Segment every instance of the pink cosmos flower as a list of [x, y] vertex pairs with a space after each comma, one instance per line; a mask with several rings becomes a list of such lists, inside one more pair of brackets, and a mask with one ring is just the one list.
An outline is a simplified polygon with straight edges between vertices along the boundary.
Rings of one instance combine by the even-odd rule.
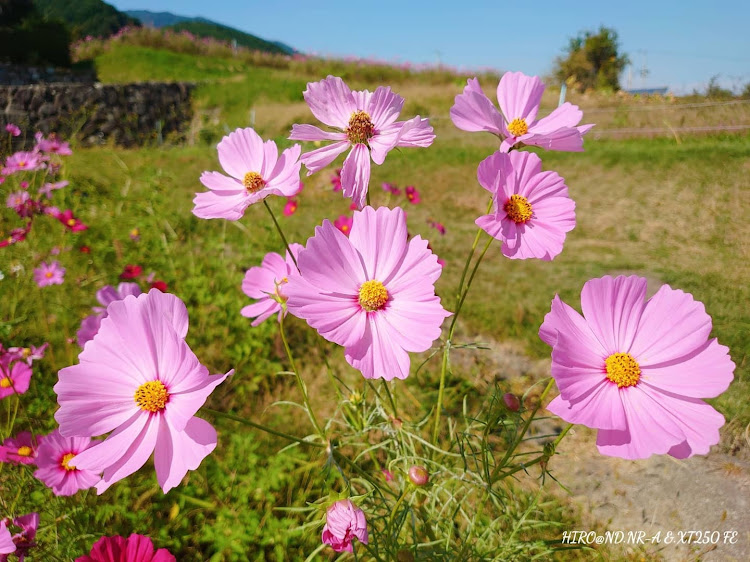
[[338, 501], [333, 504], [327, 509], [326, 522], [322, 532], [322, 542], [329, 545], [337, 552], [353, 552], [352, 542], [356, 537], [362, 544], [368, 544], [368, 537], [367, 524], [364, 512], [347, 499]]
[[78, 232], [83, 231], [88, 229], [87, 225], [83, 224], [81, 220], [73, 216], [72, 210], [68, 209], [64, 211], [59, 213], [54, 217], [58, 220], [71, 232]]
[[[19, 562], [23, 562], [31, 549], [36, 547], [35, 539], [39, 523], [39, 513], [33, 512], [13, 519], [12, 524], [20, 529], [20, 532], [16, 533], [11, 537], [16, 549], [14, 553]], [[7, 562], [8, 556], [0, 554], [0, 562]], [[4, 524], [10, 520], [7, 519], [2, 522]], [[3, 549], [0, 549], [0, 553], [2, 553]]]
[[5, 167], [2, 172], [5, 176], [21, 171], [35, 171], [44, 167], [46, 158], [38, 153], [34, 152], [29, 152], [19, 151], [10, 156], [7, 157]]
[[75, 467], [104, 473], [96, 486], [99, 495], [113, 484], [140, 469], [153, 453], [157, 479], [165, 493], [178, 484], [189, 470], [194, 470], [217, 445], [216, 431], [210, 424], [194, 415], [215, 387], [231, 374], [210, 376], [185, 341], [188, 328], [188, 314], [184, 303], [174, 295], [153, 289], [146, 293], [110, 303], [96, 337], [86, 344], [79, 356], [79, 364], [59, 370], [59, 381], [54, 387], [60, 407], [55, 414], [62, 435], [88, 437], [113, 432], [96, 447], [78, 454], [71, 462]]
[[345, 347], [345, 359], [366, 378], [404, 379], [409, 375], [410, 363], [409, 352], [424, 352], [440, 336], [442, 321], [451, 314], [445, 311], [434, 291], [434, 284], [442, 272], [435, 255], [427, 248], [427, 241], [417, 236], [408, 241], [405, 214], [402, 209], [366, 207], [363, 211], [354, 213], [349, 239], [327, 220], [316, 229], [315, 236], [309, 239], [306, 248], [300, 251], [298, 262], [301, 275], [290, 279], [285, 289], [289, 313], [304, 319], [326, 339]]
[[598, 429], [597, 445], [601, 454], [632, 459], [646, 458], [654, 454], [669, 454], [678, 458], [708, 453], [710, 446], [719, 442], [719, 429], [724, 423], [724, 417], [701, 399], [715, 397], [724, 391], [733, 379], [734, 364], [728, 354], [728, 348], [708, 339], [713, 324], [702, 303], [695, 301], [691, 295], [665, 285], [646, 302], [647, 279], [634, 276], [605, 277], [586, 282], [581, 295], [583, 317], [556, 296], [539, 332], [540, 338], [552, 347], [552, 374], [561, 392], [546, 408], [566, 421]]
[[45, 342], [44, 344], [38, 347], [33, 345], [29, 347], [14, 347], [8, 348], [7, 353], [9, 353], [13, 359], [19, 359], [27, 362], [28, 365], [32, 365], [34, 361], [43, 359], [46, 350], [49, 346], [49, 342]]
[[45, 195], [49, 200], [52, 196], [52, 191], [61, 189], [69, 185], [69, 181], [62, 181], [54, 183], [47, 182], [43, 186], [39, 188], [38, 192], [40, 196]]
[[165, 549], [158, 549], [155, 553], [152, 540], [148, 537], [136, 534], [132, 534], [126, 539], [120, 536], [108, 537], [102, 537], [93, 545], [89, 554], [76, 558], [74, 562], [176, 562], [176, 558]]
[[264, 142], [251, 127], [237, 130], [222, 139], [217, 146], [219, 160], [223, 169], [230, 177], [217, 172], [204, 172], [199, 179], [210, 191], [196, 194], [193, 212], [198, 218], [224, 218], [230, 220], [239, 220], [248, 206], [264, 199], [270, 195], [289, 197], [294, 196], [299, 190], [301, 164], [299, 160], [300, 146], [296, 145], [283, 151], [279, 159], [277, 145], [271, 140]]
[[419, 204], [421, 201], [420, 195], [417, 189], [413, 186], [406, 186], [405, 191], [406, 196], [408, 201], [412, 204]]
[[7, 237], [0, 239], [0, 247], [8, 246], [25, 240], [32, 227], [32, 222], [33, 221], [29, 220], [25, 227], [12, 229]]
[[441, 223], [433, 220], [432, 219], [428, 219], [427, 223], [428, 221], [429, 226], [437, 230], [441, 235], [445, 235], [446, 234], [446, 230], [445, 226]]
[[25, 363], [21, 361], [17, 361], [9, 354], [0, 355], [0, 400], [14, 394], [23, 394], [28, 390], [32, 373], [32, 369]]
[[353, 199], [360, 209], [365, 205], [370, 176], [370, 159], [378, 165], [382, 164], [388, 152], [396, 147], [429, 147], [435, 138], [428, 119], [423, 119], [418, 116], [408, 121], [396, 122], [405, 100], [386, 87], [379, 87], [372, 93], [366, 90], [352, 92], [341, 78], [329, 76], [323, 81], [308, 83], [304, 97], [314, 116], [326, 125], [339, 129], [343, 132], [327, 132], [308, 124], [295, 124], [289, 138], [293, 140], [319, 141], [332, 139], [333, 144], [306, 153], [300, 158], [308, 170], [308, 176], [328, 165], [339, 155], [351, 147], [353, 148], [343, 163], [341, 182], [344, 196]]
[[71, 155], [72, 151], [68, 142], [64, 142], [59, 140], [53, 132], [46, 140], [41, 133], [37, 132], [35, 136], [37, 143], [35, 149], [42, 152], [58, 154], [59, 155]]
[[507, 72], [502, 77], [497, 89], [497, 96], [500, 107], [500, 112], [484, 93], [477, 78], [469, 79], [463, 93], [456, 96], [454, 105], [450, 111], [451, 119], [457, 128], [470, 132], [485, 131], [492, 133], [503, 139], [500, 148], [501, 152], [507, 152], [518, 143], [542, 147], [550, 150], [569, 151], [583, 151], [583, 136], [593, 125], [577, 126], [583, 114], [578, 107], [567, 102], [558, 107], [549, 115], [541, 119], [536, 119], [545, 86], [538, 77], [525, 75], [520, 72]]
[[[298, 274], [297, 268], [287, 250], [284, 258], [276, 253], [268, 253], [264, 258], [261, 266], [257, 266], [247, 270], [242, 285], [243, 292], [251, 298], [256, 299], [255, 303], [245, 306], [241, 311], [242, 315], [249, 318], [255, 318], [251, 325], [256, 326], [277, 312], [279, 322], [286, 315], [285, 303], [287, 299], [282, 289], [289, 279]], [[296, 258], [303, 247], [298, 244], [291, 244], [290, 248]]]
[[48, 264], [46, 262], [42, 262], [38, 268], [34, 269], [34, 280], [40, 288], [52, 285], [59, 285], [63, 283], [66, 269], [60, 265], [58, 261], [55, 260]]
[[401, 194], [401, 190], [398, 188], [396, 184], [392, 184], [387, 182], [383, 182], [382, 187], [383, 190], [390, 193], [390, 194], [395, 195], [397, 196]]
[[37, 440], [33, 438], [30, 432], [25, 431], [20, 433], [15, 437], [10, 437], [4, 440], [0, 448], [0, 462], [7, 462], [13, 464], [26, 464], [30, 465], [35, 464], [38, 446]]
[[298, 201], [295, 199], [288, 199], [284, 207], [283, 212], [283, 216], [290, 216], [296, 213], [298, 206]]
[[21, 130], [19, 127], [12, 123], [8, 123], [5, 127], [5, 129], [11, 136], [16, 137], [20, 136], [21, 132]]
[[30, 196], [27, 191], [17, 191], [9, 194], [6, 202], [6, 207], [13, 209], [20, 214], [20, 211], [24, 205], [30, 198]]
[[87, 342], [94, 338], [98, 331], [102, 321], [107, 315], [106, 309], [109, 304], [123, 299], [129, 295], [137, 296], [141, 294], [141, 289], [137, 283], [121, 283], [115, 288], [108, 285], [97, 291], [96, 298], [102, 307], [93, 307], [94, 314], [90, 315], [84, 319], [77, 333], [77, 341], [79, 346], [83, 348]]
[[503, 242], [502, 251], [505, 256], [514, 259], [538, 258], [547, 261], [551, 260], [562, 251], [566, 233], [575, 228], [575, 202], [568, 197], [568, 191], [563, 179], [553, 171], [541, 172], [541, 159], [534, 153], [515, 151], [509, 154], [497, 152], [482, 161], [478, 168], [478, 182], [492, 194], [493, 202], [492, 214], [479, 217], [475, 222], [491, 236]]
[[12, 539], [12, 536], [7, 528], [5, 520], [1, 520], [0, 523], [0, 553], [1, 555], [13, 553], [16, 551], [16, 547]]
[[58, 428], [42, 439], [37, 451], [36, 463], [39, 469], [33, 473], [35, 477], [51, 488], [54, 494], [60, 496], [71, 496], [80, 490], [90, 488], [96, 484], [100, 479], [99, 471], [88, 470], [78, 466], [73, 460], [77, 455], [86, 451], [91, 451], [102, 444], [97, 441], [93, 441], [88, 437], [63, 437]]
[[331, 176], [331, 183], [333, 186], [333, 191], [336, 192], [344, 190], [341, 183], [341, 176], [342, 168], [336, 168], [334, 175]]
[[352, 218], [346, 215], [342, 215], [335, 219], [333, 225], [348, 237], [351, 230], [353, 222]]

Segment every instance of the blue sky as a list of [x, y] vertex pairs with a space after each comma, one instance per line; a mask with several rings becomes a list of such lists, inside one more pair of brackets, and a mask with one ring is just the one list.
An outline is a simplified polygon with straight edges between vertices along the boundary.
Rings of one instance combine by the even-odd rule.
[[[694, 88], [703, 89], [712, 76], [718, 75], [722, 86], [738, 88], [750, 81], [750, 33], [746, 30], [750, 19], [750, 1], [726, 0], [709, 9], [706, 1], [667, 2], [634, 0], [616, 2], [563, 0], [551, 2], [465, 0], [461, 1], [383, 0], [367, 3], [337, 0], [212, 0], [108, 0], [120, 10], [147, 9], [151, 11], [167, 11], [186, 16], [202, 16], [270, 40], [279, 40], [304, 52], [341, 56], [349, 55], [418, 63], [441, 63], [468, 68], [489, 67], [542, 75], [550, 70], [554, 57], [562, 53], [570, 38], [582, 30], [608, 26], [618, 31], [622, 51], [629, 55], [634, 64], [631, 72], [626, 70], [622, 78], [622, 86], [627, 88], [629, 77], [632, 87], [668, 86], [677, 93], [689, 93]], [[649, 72], [645, 78], [640, 75], [644, 66]]]

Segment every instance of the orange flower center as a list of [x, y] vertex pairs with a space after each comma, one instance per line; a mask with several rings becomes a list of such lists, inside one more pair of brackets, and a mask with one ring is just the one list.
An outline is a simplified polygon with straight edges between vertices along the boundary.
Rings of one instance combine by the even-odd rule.
[[45, 277], [48, 278], [49, 278], [53, 277], [53, 273], [49, 271], [45, 273]]
[[135, 393], [135, 401], [142, 410], [152, 412], [157, 412], [163, 410], [168, 401], [169, 395], [166, 388], [161, 381], [150, 381], [139, 386]]
[[5, 377], [1, 379], [0, 380], [0, 388], [8, 388], [12, 386], [12, 382], [10, 378], [9, 377]]
[[509, 218], [518, 224], [527, 222], [532, 216], [532, 207], [526, 198], [520, 195], [514, 194], [508, 200], [503, 207]]
[[354, 144], [365, 144], [368, 140], [374, 136], [374, 127], [370, 115], [364, 111], [356, 111], [351, 116], [347, 127], [345, 131], [350, 142]]
[[68, 226], [72, 227], [76, 225], [76, 220], [72, 218], [70, 219], [68, 219], [67, 224]]
[[524, 135], [528, 132], [528, 126], [525, 119], [519, 118], [515, 118], [508, 124], [507, 128], [510, 134], [516, 137]]
[[362, 308], [367, 311], [370, 312], [382, 309], [385, 305], [388, 299], [388, 292], [384, 285], [379, 281], [375, 280], [369, 280], [362, 284], [359, 291], [359, 303]]
[[78, 469], [68, 463], [77, 455], [74, 453], [68, 453], [63, 456], [61, 460], [60, 465], [67, 471], [74, 471]]
[[254, 193], [258, 191], [264, 187], [266, 183], [258, 172], [247, 172], [244, 177], [243, 184], [246, 190], [250, 193]]
[[641, 373], [639, 365], [630, 353], [616, 353], [609, 356], [605, 361], [607, 377], [612, 382], [617, 384], [619, 388], [634, 386], [638, 383]]
[[31, 447], [27, 446], [22, 446], [18, 448], [17, 453], [18, 456], [26, 457], [30, 457], [33, 453], [33, 449]]

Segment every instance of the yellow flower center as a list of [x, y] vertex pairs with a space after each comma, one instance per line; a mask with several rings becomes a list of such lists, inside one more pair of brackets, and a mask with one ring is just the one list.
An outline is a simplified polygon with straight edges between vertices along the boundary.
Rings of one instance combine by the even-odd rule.
[[77, 455], [74, 453], [68, 453], [63, 456], [60, 463], [63, 468], [67, 471], [74, 471], [78, 469], [68, 463]]
[[370, 312], [382, 309], [385, 305], [388, 299], [388, 292], [384, 285], [379, 281], [375, 280], [369, 280], [362, 284], [359, 291], [359, 303], [362, 308], [367, 311]]
[[345, 131], [350, 142], [354, 144], [365, 143], [374, 136], [374, 127], [370, 115], [363, 111], [356, 111], [351, 116], [347, 127]]
[[521, 118], [515, 118], [508, 124], [507, 128], [510, 134], [516, 137], [524, 135], [528, 132], [528, 126], [525, 120]]
[[0, 380], [0, 388], [8, 388], [12, 386], [12, 382], [10, 378], [9, 377], [5, 377], [1, 379]]
[[266, 183], [258, 172], [247, 172], [244, 177], [243, 184], [246, 190], [250, 193], [254, 193], [258, 191], [264, 187]]
[[17, 451], [17, 456], [29, 457], [32, 455], [33, 451], [31, 447], [27, 446], [21, 446]]
[[45, 277], [48, 278], [49, 278], [53, 277], [53, 273], [49, 271], [45, 273]]
[[26, 161], [21, 161], [19, 162], [18, 163], [18, 167], [22, 168], [26, 167], [27, 163]]
[[617, 384], [619, 388], [634, 386], [639, 382], [641, 371], [639, 365], [630, 353], [616, 353], [609, 356], [605, 361], [607, 377], [609, 380]]
[[31, 354], [32, 353], [31, 349], [27, 347], [22, 349], [21, 352], [23, 358], [28, 358]]
[[76, 225], [76, 220], [72, 218], [70, 219], [68, 219], [67, 224], [68, 226], [72, 227]]
[[152, 412], [157, 412], [164, 409], [170, 395], [162, 382], [157, 380], [145, 383], [139, 386], [135, 393], [135, 401], [142, 410]]
[[503, 207], [509, 218], [518, 224], [527, 222], [532, 216], [532, 207], [526, 198], [520, 195], [514, 194], [506, 202]]

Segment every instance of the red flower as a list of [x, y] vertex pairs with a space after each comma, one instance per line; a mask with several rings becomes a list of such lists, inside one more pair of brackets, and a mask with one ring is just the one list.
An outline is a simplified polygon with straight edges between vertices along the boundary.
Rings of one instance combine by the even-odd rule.
[[125, 266], [123, 272], [119, 275], [120, 279], [127, 280], [134, 279], [141, 275], [142, 271], [142, 266], [129, 264]]
[[72, 211], [68, 209], [59, 213], [54, 215], [56, 219], [60, 221], [66, 228], [72, 232], [78, 232], [83, 231], [89, 228], [78, 219], [74, 217]]
[[154, 288], [159, 290], [164, 293], [168, 292], [168, 286], [166, 282], [161, 280], [157, 280], [150, 283], [150, 288]]
[[82, 246], [78, 249], [81, 253], [90, 254], [91, 249], [87, 246]]

